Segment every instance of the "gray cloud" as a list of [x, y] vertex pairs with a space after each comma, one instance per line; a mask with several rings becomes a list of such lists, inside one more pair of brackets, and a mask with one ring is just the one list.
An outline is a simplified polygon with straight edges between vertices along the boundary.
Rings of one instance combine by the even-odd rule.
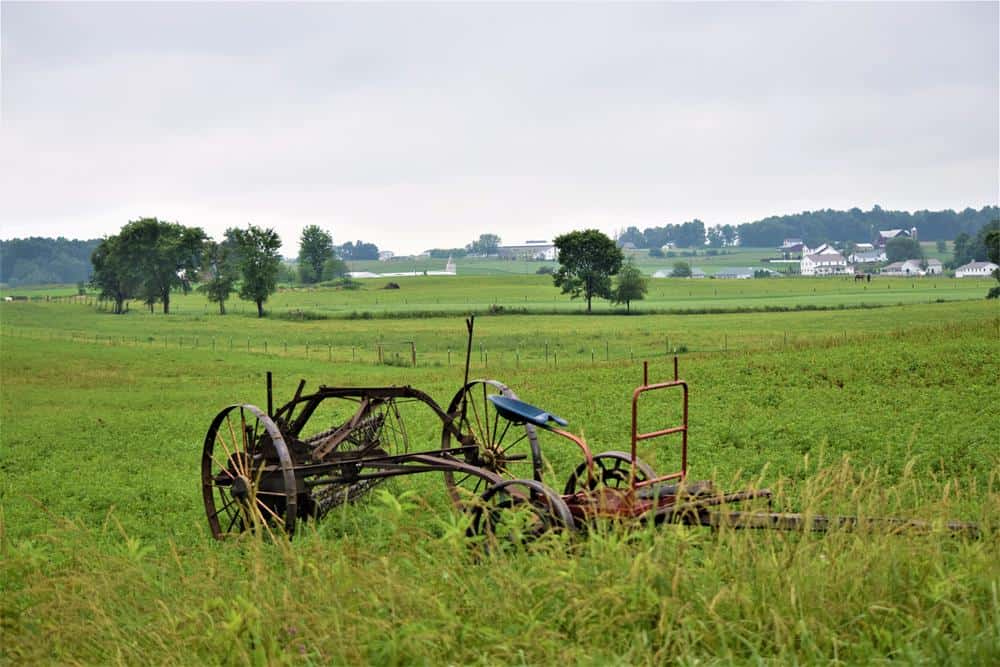
[[769, 214], [813, 208], [881, 205], [907, 209], [976, 206], [997, 202], [1000, 134], [998, 4], [984, 4], [346, 5], [294, 4], [4, 4], [2, 12], [2, 136], [0, 234], [90, 236], [112, 233], [130, 218], [152, 214], [219, 232], [248, 221], [277, 227], [292, 255], [302, 226], [315, 223], [331, 229], [338, 241], [361, 238], [401, 252], [463, 243], [490, 230], [512, 241], [551, 235], [586, 225], [606, 229], [677, 222], [697, 216], [710, 224], [737, 223]]

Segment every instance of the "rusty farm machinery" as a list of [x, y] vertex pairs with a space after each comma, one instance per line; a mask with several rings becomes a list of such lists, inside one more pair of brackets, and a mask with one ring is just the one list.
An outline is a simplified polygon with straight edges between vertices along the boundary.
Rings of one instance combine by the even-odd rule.
[[[320, 519], [335, 507], [359, 499], [387, 478], [428, 472], [441, 473], [450, 500], [462, 511], [470, 512], [469, 534], [500, 535], [509, 516], [528, 517], [527, 536], [550, 530], [577, 530], [606, 518], [719, 527], [822, 531], [832, 528], [852, 529], [862, 523], [894, 529], [930, 530], [930, 523], [915, 520], [820, 516], [752, 509], [770, 500], [772, 491], [762, 488], [723, 493], [710, 481], [689, 482], [687, 474], [689, 386], [678, 377], [676, 356], [671, 380], [649, 383], [647, 363], [643, 365], [643, 382], [632, 393], [630, 450], [593, 453], [584, 439], [565, 429], [567, 420], [520, 400], [513, 390], [495, 379], [469, 379], [473, 318], [466, 320], [469, 335], [463, 384], [445, 408], [426, 393], [409, 386], [353, 387], [322, 386], [308, 393], [302, 380], [290, 401], [274, 409], [271, 374], [267, 373], [267, 409], [248, 404], [231, 404], [215, 416], [204, 440], [201, 471], [203, 500], [211, 533], [217, 539], [259, 529], [293, 535], [300, 522]], [[568, 442], [579, 451], [579, 462], [558, 492], [543, 479], [546, 467], [538, 436], [542, 431]], [[640, 398], [672, 396], [680, 401], [679, 423], [650, 431], [639, 431]], [[440, 421], [440, 442], [430, 449], [412, 447], [403, 414], [415, 404], [429, 411]], [[668, 438], [679, 441], [679, 470], [659, 474], [637, 456], [639, 442]], [[976, 536], [977, 525], [950, 521], [943, 526], [949, 531]]]

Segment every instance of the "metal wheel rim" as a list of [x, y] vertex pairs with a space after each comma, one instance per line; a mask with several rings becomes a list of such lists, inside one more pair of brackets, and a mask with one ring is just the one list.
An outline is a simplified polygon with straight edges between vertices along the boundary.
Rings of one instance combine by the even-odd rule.
[[[495, 408], [486, 398], [489, 387], [504, 397], [518, 399], [517, 395], [503, 383], [490, 379], [473, 379], [457, 392], [448, 407], [447, 413], [459, 421], [463, 395], [469, 394], [466, 422], [470, 428], [464, 429], [460, 423], [458, 428], [464, 433], [472, 432], [478, 442], [482, 439], [488, 440], [485, 449], [500, 447], [504, 453], [515, 448], [524, 449], [526, 443], [530, 462], [532, 479], [541, 482], [542, 459], [535, 426], [530, 424], [519, 426], [509, 425], [495, 414], [491, 416], [487, 410], [495, 412]], [[451, 501], [460, 508], [489, 489], [486, 478], [450, 471], [444, 471], [444, 479]], [[449, 429], [445, 427], [442, 431], [442, 450], [458, 447], [462, 443], [455, 442]], [[485, 469], [502, 477], [514, 477], [509, 471], [484, 465]], [[510, 430], [523, 428], [523, 436], [512, 435]], [[473, 477], [477, 478], [470, 488], [462, 485]], [[500, 442], [490, 442], [491, 437], [500, 435]], [[509, 437], [510, 443], [504, 448], [504, 443]], [[483, 433], [488, 434], [486, 439], [479, 436]], [[480, 399], [481, 408], [475, 401]], [[479, 452], [484, 450], [481, 443]]]
[[[251, 404], [233, 404], [220, 411], [212, 421], [203, 444], [201, 477], [203, 498], [210, 530], [215, 539], [223, 539], [228, 535], [243, 532], [259, 525], [269, 530], [272, 523], [290, 536], [294, 533], [297, 510], [297, 493], [294, 469], [287, 446], [278, 427], [262, 410]], [[262, 439], [265, 434], [270, 438], [281, 474], [283, 492], [261, 490], [259, 486], [264, 470], [264, 465], [256, 471], [252, 470], [252, 463], [246, 463], [245, 454], [257, 445], [248, 441]], [[248, 500], [240, 500], [235, 492], [226, 492], [225, 486], [216, 482], [216, 474], [229, 477], [229, 486], [235, 488], [235, 477], [243, 477], [243, 484], [248, 484]], [[281, 516], [264, 501], [264, 497], [282, 498], [286, 506]], [[239, 412], [240, 436], [235, 435], [237, 430], [230, 416]], [[247, 437], [248, 414], [255, 422], [250, 437]], [[238, 474], [234, 477], [230, 462], [235, 464]]]

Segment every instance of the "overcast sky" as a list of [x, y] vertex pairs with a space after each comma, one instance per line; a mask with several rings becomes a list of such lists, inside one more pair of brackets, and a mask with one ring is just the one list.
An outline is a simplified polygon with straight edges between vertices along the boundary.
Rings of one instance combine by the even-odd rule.
[[612, 231], [700, 219], [710, 226], [820, 208], [942, 209], [997, 204], [1000, 167], [1000, 4], [350, 4], [51, 4], [2, 2], [2, 45], [2, 156], [0, 160], [0, 237], [111, 235], [130, 219], [149, 215], [204, 228], [217, 238], [226, 227], [253, 223], [278, 229], [287, 255], [296, 255], [300, 229], [313, 222], [331, 231], [336, 243], [362, 239], [399, 253], [462, 245], [489, 231], [511, 244], [586, 227]]

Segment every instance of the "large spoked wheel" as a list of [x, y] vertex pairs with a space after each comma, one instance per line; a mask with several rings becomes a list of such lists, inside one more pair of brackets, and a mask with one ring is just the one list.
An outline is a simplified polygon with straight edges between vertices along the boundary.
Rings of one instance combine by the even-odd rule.
[[276, 424], [262, 411], [253, 405], [243, 404], [228, 406], [216, 416], [207, 432], [203, 447], [201, 478], [204, 503], [209, 524], [213, 537], [219, 539], [246, 531], [280, 529], [289, 535], [293, 534], [297, 512], [295, 473], [286, 443]]
[[[500, 381], [481, 379], [470, 382], [454, 396], [447, 411], [455, 420], [454, 424], [462, 435], [458, 440], [447, 426], [442, 431], [442, 449], [467, 447], [466, 451], [458, 459], [474, 467], [482, 468], [503, 478], [532, 478], [540, 483], [542, 476], [542, 460], [535, 427], [530, 424], [516, 425], [500, 416], [488, 396], [497, 395], [517, 399], [516, 394]], [[489, 487], [484, 477], [449, 470], [444, 472], [445, 483], [452, 500], [459, 508], [479, 496]]]
[[516, 479], [503, 481], [490, 487], [476, 502], [466, 506], [471, 516], [468, 532], [470, 537], [482, 536], [489, 547], [523, 545], [550, 531], [575, 530], [575, 523], [568, 505], [550, 488], [535, 480]]
[[[593, 457], [594, 467], [593, 477], [588, 478], [587, 463], [582, 461], [568, 479], [564, 489], [564, 495], [571, 495], [583, 490], [594, 491], [600, 488], [605, 488], [625, 490], [630, 487], [631, 463], [631, 457], [629, 453], [618, 451], [609, 451], [598, 454]], [[636, 484], [655, 478], [656, 474], [650, 466], [636, 458]]]

